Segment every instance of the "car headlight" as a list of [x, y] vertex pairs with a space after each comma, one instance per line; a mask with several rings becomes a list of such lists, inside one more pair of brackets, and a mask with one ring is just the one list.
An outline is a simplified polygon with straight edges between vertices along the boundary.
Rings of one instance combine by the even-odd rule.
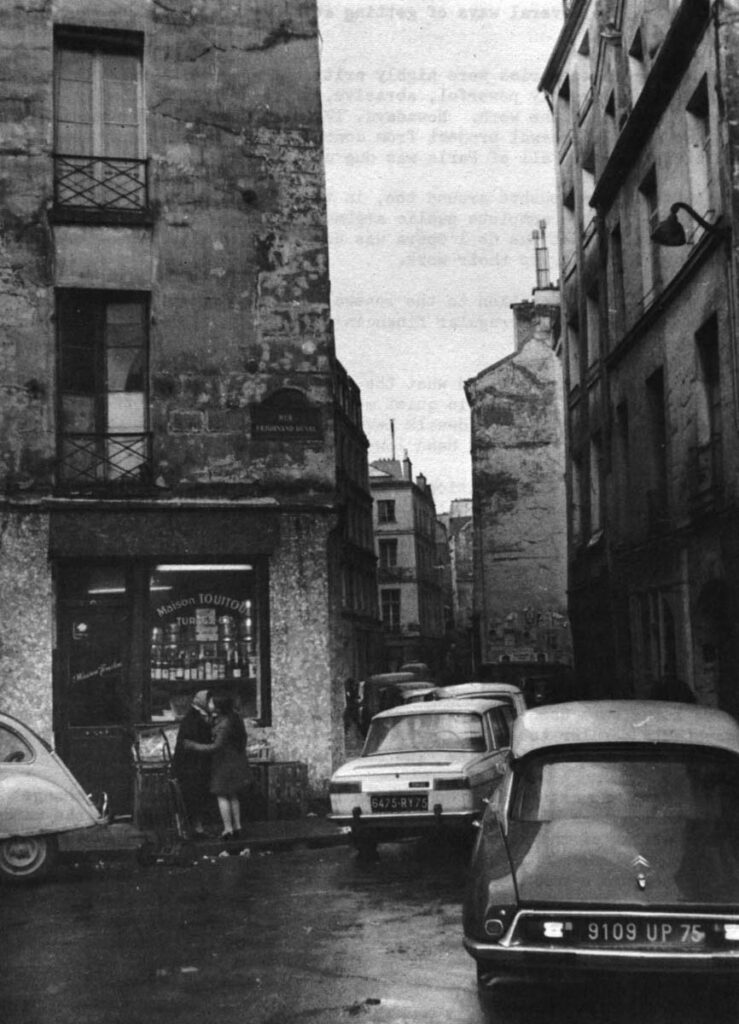
[[361, 783], [357, 782], [331, 781], [329, 784], [329, 794], [344, 794], [361, 793], [362, 791]]
[[434, 790], [449, 790], [470, 789], [470, 781], [468, 777], [459, 777], [455, 778], [434, 779]]

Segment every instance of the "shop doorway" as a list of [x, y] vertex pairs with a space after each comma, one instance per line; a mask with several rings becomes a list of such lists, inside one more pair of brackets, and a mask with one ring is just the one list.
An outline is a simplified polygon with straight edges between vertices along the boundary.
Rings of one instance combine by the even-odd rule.
[[127, 684], [130, 653], [130, 621], [127, 613], [125, 572], [120, 568], [97, 567], [68, 574], [63, 583], [65, 598], [60, 622], [59, 661], [55, 689], [55, 742], [65, 761], [85, 789], [99, 802], [105, 792], [110, 812], [114, 816], [131, 814], [133, 804], [134, 772], [131, 748], [133, 737], [133, 714]]

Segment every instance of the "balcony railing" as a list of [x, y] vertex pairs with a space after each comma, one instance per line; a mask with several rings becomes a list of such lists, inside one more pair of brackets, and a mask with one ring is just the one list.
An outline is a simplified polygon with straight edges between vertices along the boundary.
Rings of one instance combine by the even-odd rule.
[[128, 213], [142, 213], [148, 209], [148, 187], [147, 160], [137, 159], [54, 154], [54, 198], [56, 209], [65, 210]]
[[127, 485], [147, 483], [150, 475], [151, 453], [151, 433], [84, 434], [80, 433], [68, 433], [61, 436], [58, 472], [58, 483], [63, 486], [97, 486], [105, 484]]

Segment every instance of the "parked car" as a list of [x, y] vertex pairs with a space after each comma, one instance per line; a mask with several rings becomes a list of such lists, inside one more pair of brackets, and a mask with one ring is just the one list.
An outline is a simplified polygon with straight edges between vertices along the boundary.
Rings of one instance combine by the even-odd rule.
[[522, 714], [526, 709], [526, 702], [522, 690], [514, 684], [497, 681], [489, 682], [470, 682], [439, 687], [435, 689], [434, 694], [437, 699], [465, 699], [478, 698], [499, 700], [508, 705], [512, 708], [516, 716]]
[[43, 877], [53, 867], [57, 850], [57, 837], [60, 833], [103, 824], [103, 819], [73, 775], [45, 741], [26, 725], [12, 716], [0, 712], [0, 878], [14, 883]]
[[646, 701], [572, 702], [528, 711], [514, 722], [510, 760], [505, 777], [486, 810], [473, 851], [463, 913], [464, 945], [476, 962], [479, 984], [487, 991], [500, 979], [563, 978], [589, 971], [706, 973], [739, 976], [739, 724], [725, 712], [681, 704]]
[[401, 671], [403, 672], [383, 673], [370, 676], [359, 686], [359, 724], [362, 734], [366, 735], [371, 720], [379, 712], [400, 705], [410, 700], [422, 699], [431, 695], [436, 683], [429, 680], [422, 680], [414, 671]]
[[415, 703], [381, 712], [372, 719], [361, 756], [346, 763], [333, 774], [329, 788], [333, 821], [351, 827], [356, 847], [364, 853], [373, 851], [379, 841], [387, 841], [441, 828], [465, 833], [482, 813], [485, 802], [503, 775], [510, 743], [510, 708], [499, 701], [479, 700], [450, 700]]

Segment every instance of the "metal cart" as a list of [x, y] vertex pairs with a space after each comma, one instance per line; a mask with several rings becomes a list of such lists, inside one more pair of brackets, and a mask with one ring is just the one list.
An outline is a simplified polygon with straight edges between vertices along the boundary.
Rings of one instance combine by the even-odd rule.
[[136, 771], [133, 820], [135, 825], [142, 830], [156, 833], [159, 847], [166, 846], [179, 839], [187, 838], [189, 830], [187, 814], [179, 785], [173, 771], [170, 741], [166, 729], [160, 726], [146, 725], [136, 727], [132, 753]]

